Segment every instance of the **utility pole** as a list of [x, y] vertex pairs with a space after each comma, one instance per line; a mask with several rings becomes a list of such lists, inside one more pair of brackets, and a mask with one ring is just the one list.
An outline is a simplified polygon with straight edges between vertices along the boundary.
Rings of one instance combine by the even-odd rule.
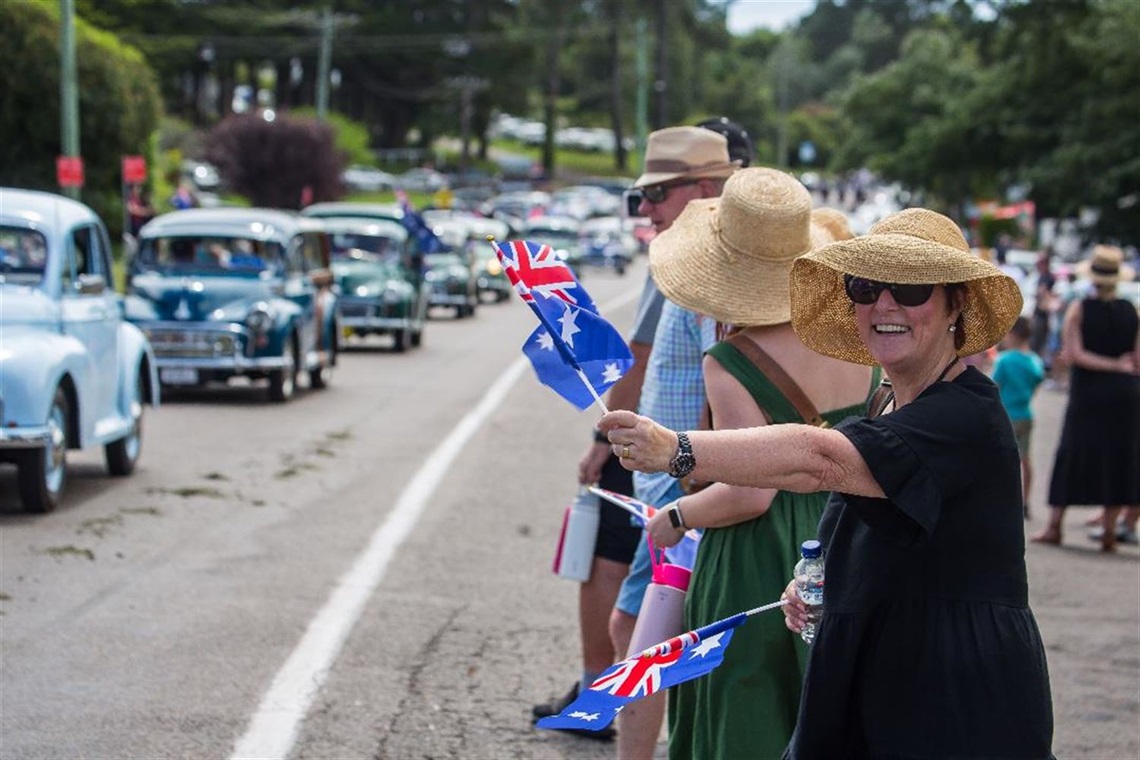
[[636, 92], [635, 115], [636, 148], [638, 156], [637, 160], [643, 174], [644, 172], [644, 156], [646, 147], [648, 131], [648, 56], [646, 43], [647, 23], [644, 18], [639, 18], [636, 23], [635, 37], [636, 65]]
[[[61, 151], [63, 156], [80, 157], [79, 130], [79, 115], [77, 85], [74, 22], [74, 0], [60, 0], [60, 65]], [[79, 199], [79, 186], [70, 186], [62, 189], [65, 194], [75, 199]]]
[[317, 118], [323, 122], [327, 116], [329, 97], [329, 82], [331, 70], [331, 59], [334, 24], [330, 7], [326, 5], [322, 11], [320, 27], [321, 31], [317, 79]]

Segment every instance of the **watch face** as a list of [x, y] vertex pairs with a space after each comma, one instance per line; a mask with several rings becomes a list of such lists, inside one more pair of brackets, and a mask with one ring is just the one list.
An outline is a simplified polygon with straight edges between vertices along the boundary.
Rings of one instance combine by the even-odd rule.
[[695, 458], [691, 453], [681, 452], [676, 456], [671, 464], [671, 475], [675, 478], [681, 478], [686, 476], [695, 468]]

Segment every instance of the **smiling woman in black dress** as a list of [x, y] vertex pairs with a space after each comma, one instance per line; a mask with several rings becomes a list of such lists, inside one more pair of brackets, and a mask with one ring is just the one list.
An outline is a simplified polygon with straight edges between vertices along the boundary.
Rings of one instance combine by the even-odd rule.
[[[1052, 707], [1044, 647], [1028, 600], [1018, 451], [995, 384], [959, 359], [990, 347], [1006, 333], [1022, 307], [1017, 285], [993, 266], [972, 255], [957, 226], [941, 214], [913, 208], [880, 221], [867, 236], [835, 243], [798, 259], [792, 269], [792, 324], [801, 340], [819, 353], [853, 362], [883, 365], [896, 394], [888, 413], [874, 418], [852, 418], [830, 429], [791, 424], [743, 430], [691, 432], [685, 438], [631, 412], [610, 412], [600, 422], [626, 467], [643, 471], [688, 472], [702, 480], [802, 492], [833, 490], [819, 533], [826, 550], [825, 610], [810, 657], [795, 731], [786, 758], [1051, 758]], [[788, 628], [798, 632], [806, 621], [806, 611], [789, 583], [785, 611]]]

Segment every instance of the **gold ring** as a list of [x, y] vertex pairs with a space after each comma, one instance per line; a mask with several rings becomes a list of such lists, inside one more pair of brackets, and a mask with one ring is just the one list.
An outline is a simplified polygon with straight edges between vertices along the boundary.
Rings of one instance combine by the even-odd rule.
[[628, 444], [623, 446], [621, 458], [629, 458], [630, 454], [630, 449]]

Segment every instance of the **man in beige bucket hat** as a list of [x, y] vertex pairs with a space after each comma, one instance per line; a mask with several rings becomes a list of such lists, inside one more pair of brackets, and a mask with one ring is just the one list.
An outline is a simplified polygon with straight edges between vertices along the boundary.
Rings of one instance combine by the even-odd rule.
[[[602, 504], [602, 522], [590, 580], [582, 586], [579, 599], [584, 671], [580, 680], [587, 682], [626, 653], [648, 579], [626, 580], [635, 549], [640, 548], [647, 569], [649, 563], [640, 528], [629, 528], [628, 518], [621, 517], [622, 524], [606, 527], [608, 505]], [[730, 160], [728, 138], [712, 129], [685, 126], [661, 129], [649, 134], [643, 173], [633, 185], [641, 194], [639, 213], [651, 220], [657, 233], [668, 229], [690, 200], [719, 196], [724, 182], [741, 162]], [[636, 363], [622, 379], [609, 390], [607, 408], [637, 410], [647, 399], [671, 392], [653, 379], [642, 394], [648, 366], [661, 368], [660, 355], [657, 364], [651, 359], [664, 300], [651, 278], [647, 277], [629, 344]], [[633, 705], [622, 712], [619, 757], [652, 756], [665, 709], [661, 698], [655, 705]], [[597, 436], [579, 463], [579, 481], [626, 494], [635, 492], [630, 476], [612, 453], [605, 436]], [[575, 684], [565, 696], [534, 708], [535, 719], [557, 713], [576, 697], [581, 685]], [[705, 341], [695, 341], [691, 351], [698, 376], [696, 386], [704, 389], [699, 377], [701, 351], [715, 338], [710, 319]], [[686, 399], [684, 406], [696, 410], [677, 425], [695, 427], [704, 404], [703, 389], [699, 398]], [[647, 494], [639, 487], [637, 496], [652, 504], [658, 502], [653, 488]], [[595, 738], [613, 736], [612, 732], [587, 732]], [[603, 548], [622, 543], [621, 553]], [[634, 538], [625, 554], [625, 540], [631, 534]]]

